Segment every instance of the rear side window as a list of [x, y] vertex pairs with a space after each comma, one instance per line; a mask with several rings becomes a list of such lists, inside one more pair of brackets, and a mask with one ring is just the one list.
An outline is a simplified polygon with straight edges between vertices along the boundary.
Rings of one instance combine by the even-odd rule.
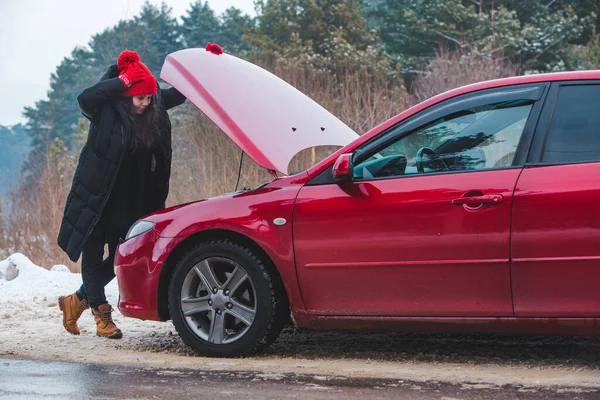
[[542, 161], [546, 163], [570, 163], [596, 161], [600, 161], [600, 85], [578, 85], [561, 87], [553, 114], [543, 155]]

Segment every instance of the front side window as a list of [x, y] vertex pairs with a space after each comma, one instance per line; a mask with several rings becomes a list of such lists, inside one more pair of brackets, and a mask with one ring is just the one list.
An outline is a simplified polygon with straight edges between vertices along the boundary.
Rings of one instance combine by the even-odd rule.
[[355, 166], [355, 179], [368, 179], [443, 172], [450, 171], [469, 171], [508, 167], [512, 164], [517, 147], [533, 105], [533, 101], [525, 100], [498, 103], [462, 110], [434, 121], [402, 137]]
[[594, 161], [600, 161], [600, 85], [579, 85], [561, 87], [551, 121], [542, 161], [546, 163], [570, 163]]

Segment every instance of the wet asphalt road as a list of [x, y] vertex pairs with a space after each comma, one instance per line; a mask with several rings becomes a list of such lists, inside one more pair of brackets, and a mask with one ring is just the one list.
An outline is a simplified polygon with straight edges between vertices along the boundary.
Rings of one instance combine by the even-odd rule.
[[291, 374], [264, 374], [252, 372], [220, 372], [184, 369], [152, 369], [59, 362], [48, 362], [0, 358], [0, 398], [5, 399], [179, 399], [192, 398], [215, 399], [279, 399], [283, 398], [320, 399], [405, 399], [409, 400], [438, 399], [442, 400], [471, 399], [600, 399], [600, 390], [569, 388], [543, 388], [512, 386], [498, 386], [479, 384], [462, 384], [456, 385], [434, 382], [421, 382], [299, 375]]

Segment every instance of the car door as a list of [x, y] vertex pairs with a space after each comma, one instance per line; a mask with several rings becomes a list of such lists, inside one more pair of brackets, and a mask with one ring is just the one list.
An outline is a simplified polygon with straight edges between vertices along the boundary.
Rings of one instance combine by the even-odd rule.
[[512, 277], [515, 311], [516, 316], [527, 317], [600, 317], [600, 199], [600, 81], [559, 82], [553, 84], [535, 136], [529, 161], [518, 181], [514, 201], [512, 244]]
[[428, 316], [513, 316], [509, 260], [510, 217], [513, 191], [523, 164], [547, 85], [539, 84], [487, 90], [445, 101], [380, 134], [354, 152], [354, 180], [346, 183], [334, 183], [331, 167], [300, 190], [294, 209], [294, 247], [299, 283], [308, 312], [319, 315]]

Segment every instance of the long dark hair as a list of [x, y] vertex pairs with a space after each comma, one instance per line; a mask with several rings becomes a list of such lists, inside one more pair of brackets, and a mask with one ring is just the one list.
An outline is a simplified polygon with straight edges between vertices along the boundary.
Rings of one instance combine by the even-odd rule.
[[133, 104], [133, 99], [129, 97], [129, 104], [127, 108], [127, 113], [129, 118], [131, 130], [130, 141], [130, 146], [134, 151], [140, 147], [151, 148], [158, 139], [159, 135], [158, 120], [157, 110], [155, 104], [155, 96], [152, 96], [152, 99], [149, 105], [146, 109], [143, 114], [139, 115], [135, 112], [135, 108]]

